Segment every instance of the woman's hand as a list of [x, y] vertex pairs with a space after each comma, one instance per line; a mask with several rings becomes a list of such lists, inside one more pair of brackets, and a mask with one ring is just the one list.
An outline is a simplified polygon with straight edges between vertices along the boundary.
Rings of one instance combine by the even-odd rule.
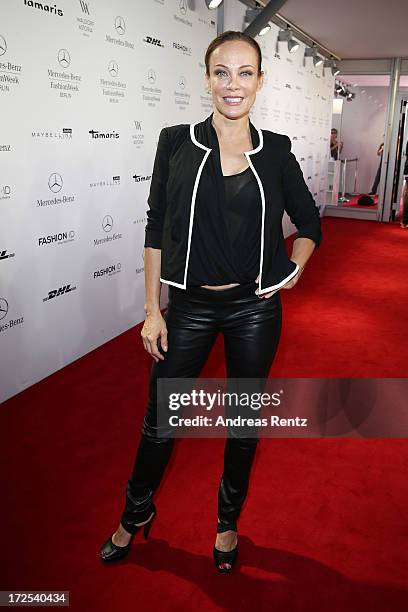
[[[286, 289], [290, 289], [294, 287], [298, 281], [304, 269], [304, 267], [299, 265], [299, 269], [296, 275], [289, 281], [284, 285], [280, 288]], [[278, 291], [281, 289], [277, 289], [277, 290], [263, 294], [257, 297], [264, 298], [269, 298], [273, 295]], [[258, 275], [255, 282], [258, 282], [259, 278], [259, 275]], [[258, 294], [258, 288], [255, 293]]]
[[160, 360], [164, 360], [164, 355], [161, 354], [157, 344], [159, 339], [161, 347], [164, 351], [168, 351], [167, 334], [167, 328], [166, 323], [160, 311], [160, 310], [147, 314], [141, 333], [145, 350], [152, 356], [156, 363]]

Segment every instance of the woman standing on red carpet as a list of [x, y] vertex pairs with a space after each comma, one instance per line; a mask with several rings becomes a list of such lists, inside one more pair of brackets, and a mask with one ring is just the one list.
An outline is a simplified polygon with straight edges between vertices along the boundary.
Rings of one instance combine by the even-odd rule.
[[[202, 122], [165, 127], [160, 133], [149, 194], [145, 246], [146, 319], [141, 333], [145, 349], [153, 358], [149, 387], [149, 398], [133, 469], [126, 487], [126, 501], [118, 529], [102, 546], [101, 557], [106, 562], [123, 558], [129, 551], [133, 537], [143, 524], [146, 538], [156, 513], [152, 498], [159, 485], [172, 451], [175, 437], [160, 434], [157, 417], [157, 378], [197, 378], [220, 331], [224, 336], [227, 377], [266, 379], [278, 347], [282, 320], [280, 290], [294, 288], [315, 247], [320, 245], [321, 232], [319, 211], [305, 182], [287, 136], [256, 128], [250, 120], [249, 113], [263, 84], [262, 57], [258, 42], [241, 32], [228, 31], [215, 38], [208, 47], [205, 58], [207, 87], [212, 96], [213, 112]], [[238, 553], [237, 521], [248, 490], [250, 472], [258, 441], [257, 437], [226, 437], [224, 467], [219, 486], [217, 534], [213, 553], [217, 569], [224, 574], [231, 570]], [[282, 229], [282, 217], [285, 209], [298, 230], [290, 259], [286, 251]], [[170, 285], [168, 306], [163, 319], [159, 305], [161, 282]]]

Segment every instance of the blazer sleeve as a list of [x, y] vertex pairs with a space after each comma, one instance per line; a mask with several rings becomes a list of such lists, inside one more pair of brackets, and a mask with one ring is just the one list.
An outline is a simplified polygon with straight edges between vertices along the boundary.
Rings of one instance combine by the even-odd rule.
[[169, 171], [169, 142], [168, 131], [165, 126], [160, 132], [158, 142], [154, 163], [150, 188], [148, 199], [147, 223], [145, 229], [145, 247], [152, 247], [157, 249], [161, 249], [164, 218], [167, 204], [166, 197], [166, 188]]
[[291, 141], [289, 137], [285, 136], [287, 140], [287, 150], [283, 167], [283, 175], [284, 207], [292, 222], [298, 230], [295, 238], [304, 237], [308, 238], [315, 242], [317, 248], [320, 246], [322, 235], [320, 213], [315, 201], [304, 180], [303, 174], [299, 164], [295, 156], [291, 151]]

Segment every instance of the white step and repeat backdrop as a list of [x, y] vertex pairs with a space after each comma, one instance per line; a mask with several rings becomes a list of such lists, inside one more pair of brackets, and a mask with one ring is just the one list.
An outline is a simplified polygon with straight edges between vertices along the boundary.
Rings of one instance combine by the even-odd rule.
[[211, 100], [205, 90], [203, 57], [208, 44], [216, 35], [216, 12], [208, 10], [204, 2], [196, 2], [192, 11], [185, 0], [148, 1], [116, 0], [56, 0], [48, 5], [27, 0], [0, 0], [0, 348], [1, 352], [0, 401], [10, 397], [135, 325], [144, 318], [144, 276], [143, 247], [148, 193], [157, 138], [163, 125], [197, 121], [211, 113]]
[[[158, 135], [162, 126], [201, 120], [212, 111], [211, 98], [206, 94], [203, 62], [206, 46], [217, 34], [216, 11], [208, 11], [204, 1], [153, 0], [149, 2], [64, 0], [49, 5], [28, 0], [0, 0], [0, 383], [0, 402], [61, 368], [143, 320], [144, 290], [143, 246], [148, 192]], [[257, 38], [262, 47], [267, 78], [250, 117], [256, 126], [288, 134], [310, 189], [318, 204], [324, 204], [334, 78], [318, 68], [303, 67], [303, 50], [291, 57], [282, 43], [276, 55], [277, 27], [266, 38]], [[226, 1], [225, 29], [242, 29], [242, 4]], [[284, 218], [285, 235], [294, 230], [288, 218]], [[163, 286], [162, 298], [165, 302], [167, 291]]]

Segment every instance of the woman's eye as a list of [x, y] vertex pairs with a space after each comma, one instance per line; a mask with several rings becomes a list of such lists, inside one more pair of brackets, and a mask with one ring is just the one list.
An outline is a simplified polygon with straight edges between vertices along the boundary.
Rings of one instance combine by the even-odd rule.
[[[214, 73], [217, 75], [222, 75], [222, 76], [226, 74], [226, 72], [222, 70], [219, 70]], [[247, 75], [251, 76], [252, 74], [252, 72], [250, 71], [244, 71], [239, 74], [241, 75]]]

